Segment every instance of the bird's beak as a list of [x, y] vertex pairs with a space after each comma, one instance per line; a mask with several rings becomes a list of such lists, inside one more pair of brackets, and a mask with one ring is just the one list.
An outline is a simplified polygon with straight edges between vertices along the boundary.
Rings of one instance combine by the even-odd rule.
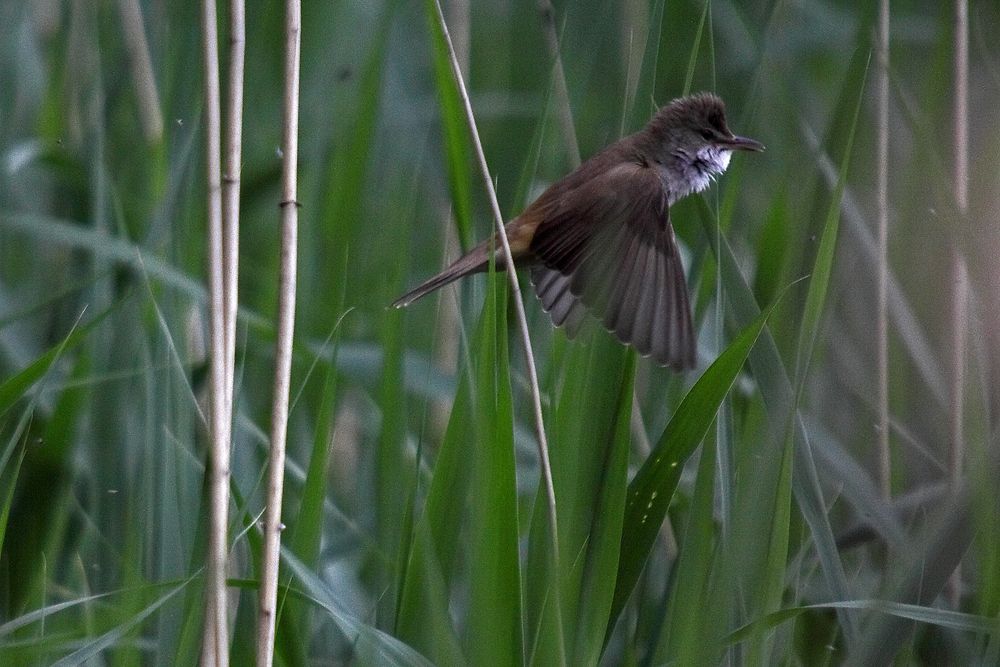
[[765, 150], [765, 146], [756, 140], [740, 136], [734, 135], [718, 143], [722, 146], [733, 150], [742, 150], [760, 152]]

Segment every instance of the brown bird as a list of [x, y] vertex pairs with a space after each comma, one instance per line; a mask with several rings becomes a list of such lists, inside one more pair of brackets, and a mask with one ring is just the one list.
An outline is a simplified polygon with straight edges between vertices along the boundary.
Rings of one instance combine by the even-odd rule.
[[[669, 207], [686, 195], [702, 191], [728, 167], [732, 150], [762, 151], [765, 147], [757, 141], [734, 135], [726, 126], [724, 102], [712, 93], [701, 93], [675, 100], [659, 110], [645, 128], [608, 146], [550, 187], [505, 227], [515, 264], [529, 267], [535, 292], [556, 326], [565, 326], [571, 336], [590, 312], [623, 343], [632, 345], [642, 356], [651, 356], [658, 364], [681, 370], [695, 366], [696, 345], [683, 268], [669, 217]], [[504, 269], [501, 244], [494, 234], [442, 271], [399, 298], [393, 305], [400, 308], [461, 277], [488, 269], [489, 253], [494, 251], [497, 270]]]

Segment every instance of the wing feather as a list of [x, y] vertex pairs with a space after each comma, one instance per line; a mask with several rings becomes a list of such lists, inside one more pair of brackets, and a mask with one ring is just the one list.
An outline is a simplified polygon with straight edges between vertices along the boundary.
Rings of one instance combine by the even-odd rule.
[[670, 224], [667, 193], [654, 169], [638, 164], [624, 163], [599, 174], [548, 205], [531, 241], [530, 252], [540, 264], [531, 272], [536, 293], [557, 326], [582, 321], [584, 308], [594, 315], [622, 342], [633, 345], [641, 355], [652, 357], [657, 363], [680, 370], [695, 365], [695, 342], [683, 268]]

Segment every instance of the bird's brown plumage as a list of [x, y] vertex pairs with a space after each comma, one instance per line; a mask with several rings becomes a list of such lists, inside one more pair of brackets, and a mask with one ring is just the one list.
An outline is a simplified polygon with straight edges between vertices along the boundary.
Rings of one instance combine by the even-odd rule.
[[[515, 263], [530, 266], [533, 286], [543, 306], [557, 326], [565, 326], [571, 336], [589, 312], [620, 340], [661, 364], [679, 370], [694, 366], [696, 347], [684, 272], [669, 217], [669, 205], [675, 200], [702, 187], [728, 164], [711, 163], [721, 152], [736, 149], [762, 150], [758, 143], [735, 136], [726, 127], [722, 102], [710, 93], [680, 99], [663, 108], [645, 129], [614, 143], [551, 186], [505, 228]], [[495, 234], [438, 274], [401, 297], [392, 305], [404, 307], [422, 296], [465, 275], [487, 270], [490, 250], [501, 247]], [[693, 152], [692, 145], [713, 149], [717, 152]]]

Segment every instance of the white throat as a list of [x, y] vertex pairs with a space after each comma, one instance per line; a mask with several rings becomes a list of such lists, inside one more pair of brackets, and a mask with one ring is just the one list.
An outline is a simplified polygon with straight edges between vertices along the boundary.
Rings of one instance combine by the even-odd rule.
[[661, 176], [665, 181], [669, 195], [669, 206], [690, 194], [700, 192], [707, 188], [715, 177], [723, 173], [728, 167], [731, 156], [731, 150], [713, 146], [703, 146], [693, 156], [685, 152], [674, 153], [675, 160], [670, 167], [661, 167]]

